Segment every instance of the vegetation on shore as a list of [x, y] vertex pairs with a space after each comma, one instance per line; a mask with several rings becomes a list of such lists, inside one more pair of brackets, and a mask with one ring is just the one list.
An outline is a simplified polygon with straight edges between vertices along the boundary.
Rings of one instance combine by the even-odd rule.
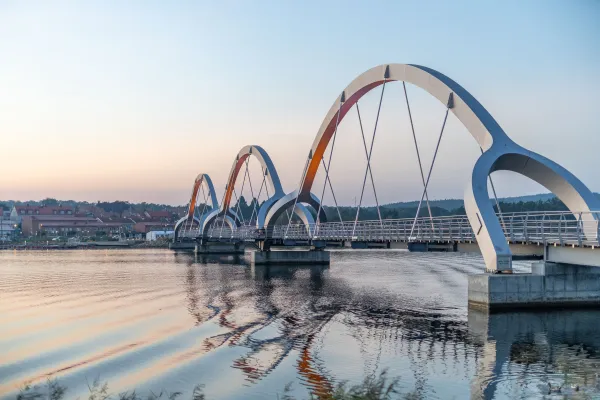
[[[538, 197], [541, 199], [524, 201], [517, 198], [500, 199], [500, 209], [504, 212], [555, 211], [567, 211], [566, 207], [558, 198], [540, 194], [535, 196], [524, 196], [525, 199]], [[113, 202], [96, 202], [96, 206], [104, 210], [121, 214], [127, 210], [137, 211], [152, 210], [166, 210], [178, 215], [187, 209], [187, 205], [173, 206], [164, 204], [144, 203], [132, 203], [124, 201], [115, 201]], [[380, 206], [380, 211], [383, 219], [398, 218], [413, 218], [419, 205], [417, 201], [386, 204]], [[455, 199], [446, 200], [434, 200], [430, 202], [433, 216], [458, 215], [466, 214], [461, 200]], [[72, 201], [62, 201], [49, 198], [39, 201], [0, 201], [0, 208], [8, 210], [14, 205], [26, 204], [37, 205], [56, 205], [61, 204], [75, 207], [85, 205], [91, 205], [93, 203]], [[232, 207], [247, 220], [251, 217], [256, 207], [261, 205], [254, 199], [248, 201], [242, 195], [237, 203]], [[376, 207], [368, 207], [362, 206], [358, 220], [373, 220], [378, 218]], [[351, 206], [340, 206], [339, 209], [343, 220], [355, 220], [357, 207]], [[325, 211], [331, 220], [338, 220], [338, 216], [336, 206], [324, 206]], [[428, 216], [428, 208], [421, 206], [420, 216]], [[495, 202], [493, 207], [497, 208]]]
[[[347, 381], [339, 382], [329, 393], [311, 394], [309, 400], [389, 400], [396, 399], [415, 400], [422, 397], [415, 392], [401, 393], [399, 390], [400, 378], [390, 378], [385, 370], [375, 377], [367, 377], [358, 385], [349, 385]], [[108, 383], [102, 383], [97, 379], [88, 384], [89, 395], [86, 400], [157, 400], [161, 399], [168, 400], [182, 399], [183, 392], [168, 392], [163, 390], [157, 393], [151, 391], [144, 396], [135, 390], [119, 393], [111, 393]], [[15, 400], [62, 400], [68, 398], [68, 388], [60, 384], [58, 380], [49, 378], [44, 385], [35, 385], [27, 384], [23, 386]], [[280, 393], [274, 394], [274, 399], [281, 400], [298, 400], [295, 396], [291, 395], [292, 387], [290, 382]], [[204, 385], [196, 385], [191, 394], [191, 400], [208, 400], [203, 391]]]

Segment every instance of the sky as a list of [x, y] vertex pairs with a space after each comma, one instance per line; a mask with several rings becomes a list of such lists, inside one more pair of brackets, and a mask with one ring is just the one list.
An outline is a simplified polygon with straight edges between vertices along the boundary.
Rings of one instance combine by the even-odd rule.
[[[0, 142], [3, 168], [0, 174], [0, 199], [35, 200], [47, 197], [93, 201], [123, 200], [186, 204], [196, 174], [209, 173], [218, 191], [222, 194], [235, 154], [246, 144], [262, 145], [274, 161], [286, 192], [298, 187], [306, 156], [325, 114], [344, 87], [365, 70], [384, 63], [413, 63], [436, 69], [460, 83], [484, 105], [514, 141], [567, 167], [594, 191], [600, 191], [598, 175], [600, 79], [600, 2], [592, 0], [562, 1], [268, 1], [0, 1]], [[423, 191], [399, 83], [387, 89], [373, 154], [373, 168], [380, 203], [418, 199]], [[428, 192], [431, 198], [461, 198], [480, 149], [460, 122], [450, 117]], [[360, 194], [366, 162], [355, 116], [342, 121], [330, 172], [339, 203], [351, 205]], [[443, 117], [443, 106], [417, 87], [408, 88], [426, 171], [430, 162]], [[493, 175], [500, 197], [543, 192], [542, 187], [516, 174], [498, 172]], [[361, 100], [368, 144], [372, 134], [379, 93], [378, 88]]]

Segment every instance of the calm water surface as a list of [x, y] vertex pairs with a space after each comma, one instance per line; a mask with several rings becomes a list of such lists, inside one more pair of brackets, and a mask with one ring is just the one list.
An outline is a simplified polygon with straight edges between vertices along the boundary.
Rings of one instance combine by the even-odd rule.
[[[290, 382], [293, 395], [301, 398], [324, 395], [342, 379], [354, 384], [387, 368], [389, 375], [401, 377], [401, 390], [425, 398], [563, 398], [548, 394], [548, 382], [557, 386], [565, 383], [563, 394], [600, 398], [600, 311], [570, 311], [539, 313], [510, 313], [488, 316], [467, 310], [467, 275], [483, 270], [483, 260], [476, 255], [407, 252], [388, 250], [332, 252], [331, 267], [249, 267], [241, 258], [208, 258], [163, 250], [110, 250], [100, 251], [0, 252], [0, 398], [14, 398], [23, 382], [43, 382], [51, 375], [68, 387], [68, 399], [87, 395], [87, 383], [97, 378], [108, 382], [113, 393], [135, 388], [144, 393], [150, 390], [183, 391], [187, 398], [196, 384], [204, 384], [208, 399], [251, 399], [276, 398]], [[521, 262], [516, 268], [525, 271], [529, 263]], [[582, 388], [577, 394], [569, 386], [578, 384]]]

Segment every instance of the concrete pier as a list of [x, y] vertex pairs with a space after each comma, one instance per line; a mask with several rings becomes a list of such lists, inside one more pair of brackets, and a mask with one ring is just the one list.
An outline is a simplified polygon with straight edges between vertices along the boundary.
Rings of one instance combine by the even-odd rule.
[[351, 244], [351, 248], [354, 249], [385, 249], [390, 248], [390, 242], [376, 242], [356, 241], [352, 241]]
[[174, 242], [169, 244], [169, 249], [174, 250], [185, 250], [194, 251], [196, 246], [196, 242], [194, 241], [191, 241], [187, 242]]
[[595, 267], [547, 262], [533, 263], [531, 274], [480, 274], [468, 276], [468, 297], [469, 307], [487, 310], [531, 308], [544, 308], [578, 306], [600, 306], [600, 268]]
[[245, 249], [245, 245], [243, 243], [229, 242], [208, 242], [203, 244], [196, 244], [194, 252], [197, 254], [244, 254]]
[[457, 243], [455, 242], [408, 242], [407, 247], [410, 252], [457, 252]]
[[330, 254], [328, 251], [320, 250], [282, 250], [260, 251], [249, 251], [249, 256], [251, 264], [256, 265], [288, 265], [292, 264], [301, 265], [308, 265], [315, 264], [328, 265], [330, 262]]

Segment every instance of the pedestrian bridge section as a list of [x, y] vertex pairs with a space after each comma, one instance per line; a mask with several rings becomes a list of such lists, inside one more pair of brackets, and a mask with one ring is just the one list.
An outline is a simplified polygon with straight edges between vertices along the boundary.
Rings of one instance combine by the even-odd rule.
[[[442, 243], [461, 245], [476, 244], [482, 255], [488, 272], [511, 272], [515, 246], [539, 246], [544, 259], [583, 265], [598, 265], [598, 227], [600, 200], [575, 176], [557, 163], [515, 143], [493, 117], [464, 87], [443, 74], [428, 67], [410, 64], [383, 64], [367, 70], [349, 83], [336, 98], [327, 112], [307, 153], [300, 181], [289, 194], [283, 190], [274, 164], [264, 149], [255, 145], [245, 146], [236, 155], [220, 202], [212, 198], [211, 211], [197, 216], [195, 202], [201, 197], [192, 195], [188, 216], [180, 222], [176, 237], [183, 241], [192, 238], [203, 245], [211, 241], [256, 241], [262, 251], [270, 251], [271, 246], [304, 241], [319, 249], [327, 242], [378, 243], [404, 243], [416, 250], [419, 244], [436, 245]], [[402, 220], [382, 220], [371, 161], [384, 98], [391, 85], [399, 87], [406, 102], [406, 111], [392, 106], [394, 115], [401, 113], [409, 116], [403, 123], [412, 137], [423, 189], [414, 218]], [[450, 113], [466, 128], [481, 151], [466, 184], [464, 201], [466, 216], [432, 217], [428, 190], [438, 153], [455, 149], [442, 140]], [[349, 113], [353, 115], [346, 123], [356, 124], [362, 137], [365, 165], [355, 221], [342, 220], [330, 174], [336, 144], [344, 140], [344, 129], [337, 131]], [[527, 177], [543, 186], [559, 198], [569, 212], [502, 214], [491, 175], [494, 171], [511, 171]], [[434, 152], [429, 165], [423, 165], [407, 89], [410, 85], [422, 90], [440, 102], [444, 110]], [[365, 133], [359, 103], [367, 93], [375, 90], [379, 92], [372, 136]], [[358, 221], [368, 180], [370, 181], [379, 218], [374, 221]], [[247, 180], [253, 209], [250, 217], [242, 212], [239, 206]], [[260, 161], [260, 184], [253, 185], [248, 167], [251, 158]], [[337, 213], [326, 214], [323, 209], [324, 198], [329, 192]], [[193, 193], [208, 179], [198, 179]], [[323, 179], [322, 185], [315, 185], [318, 172]], [[242, 181], [239, 194], [235, 187], [239, 177]], [[428, 217], [421, 217], [422, 208], [428, 212]], [[263, 189], [267, 199], [259, 200]]]
[[[424, 249], [415, 244], [447, 245], [443, 247], [432, 247], [438, 249], [460, 251], [477, 251], [477, 247], [468, 245], [477, 243], [477, 237], [470, 226], [467, 216], [456, 216], [410, 219], [388, 219], [372, 221], [363, 221], [331, 222], [316, 224], [296, 224], [276, 226], [269, 231], [252, 226], [240, 226], [233, 230], [226, 226], [218, 226], [208, 230], [206, 238], [213, 241], [226, 242], [256, 242], [269, 237], [284, 245], [292, 246], [322, 242], [326, 245], [338, 247], [342, 242], [347, 243], [384, 244], [388, 247], [394, 247], [393, 243], [412, 244], [415, 250]], [[583, 265], [600, 266], [600, 226], [597, 219], [600, 212], [591, 217], [581, 213], [573, 214], [569, 212], [531, 212], [498, 214], [507, 243], [511, 245], [515, 256], [539, 255], [549, 261]], [[185, 234], [188, 239], [196, 239], [199, 234], [199, 230], [188, 230]]]

